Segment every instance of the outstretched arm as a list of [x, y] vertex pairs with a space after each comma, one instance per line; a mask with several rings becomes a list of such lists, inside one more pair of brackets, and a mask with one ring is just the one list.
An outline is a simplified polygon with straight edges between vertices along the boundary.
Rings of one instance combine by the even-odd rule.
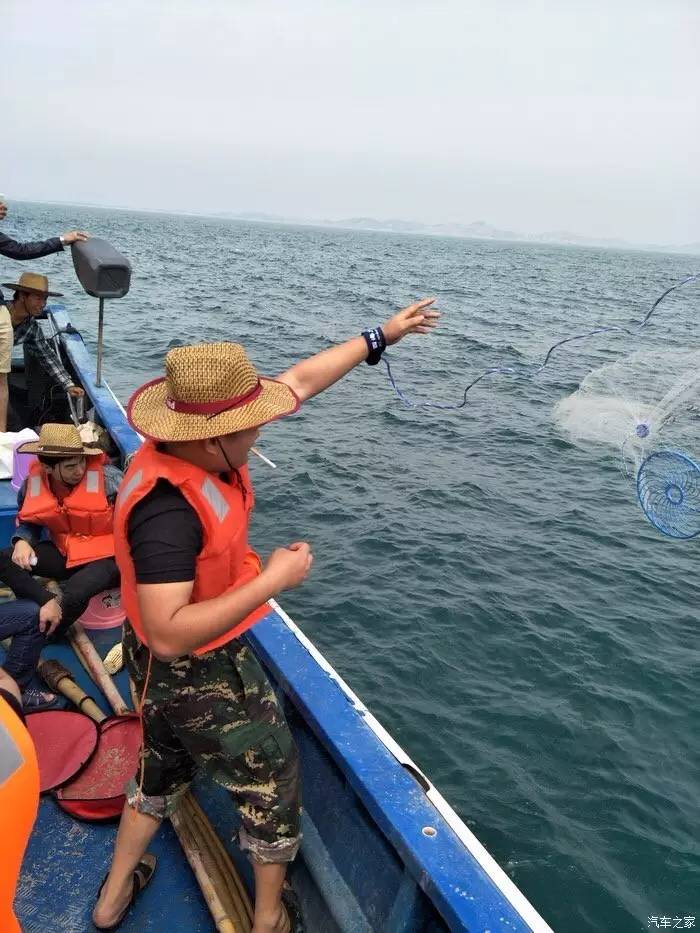
[[[356, 366], [367, 358], [368, 353], [367, 344], [363, 336], [358, 336], [334, 347], [330, 348], [296, 364], [276, 378], [291, 387], [302, 402], [320, 393], [338, 381]], [[381, 326], [388, 346], [394, 344], [410, 333], [426, 334], [436, 326], [440, 313], [432, 308], [435, 298], [429, 298], [417, 302], [400, 311]]]
[[0, 232], [0, 254], [8, 258], [18, 260], [28, 260], [41, 258], [63, 250], [65, 245], [88, 239], [88, 234], [82, 231], [70, 231], [59, 237], [55, 237], [42, 241], [21, 243]]
[[21, 260], [37, 259], [63, 250], [63, 245], [59, 237], [55, 237], [42, 241], [21, 243], [4, 234], [0, 233], [0, 254], [10, 259]]

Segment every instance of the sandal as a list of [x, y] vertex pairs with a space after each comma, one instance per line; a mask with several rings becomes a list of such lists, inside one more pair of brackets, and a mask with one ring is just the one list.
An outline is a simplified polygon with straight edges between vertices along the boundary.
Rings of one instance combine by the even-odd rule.
[[[153, 860], [152, 863], [143, 859], [138, 863], [133, 873], [133, 885], [131, 897], [124, 909], [115, 922], [107, 926], [99, 926], [93, 922], [94, 929], [101, 931], [109, 931], [116, 930], [122, 923], [133, 906], [137, 897], [144, 889], [150, 881], [154, 873], [156, 867], [157, 861], [155, 856], [149, 855], [148, 858]], [[109, 875], [109, 871], [105, 876], [98, 890], [98, 900]]]
[[31, 713], [54, 708], [62, 704], [61, 698], [57, 695], [49, 691], [33, 686], [28, 686], [22, 693], [22, 704], [23, 708], [26, 713]]

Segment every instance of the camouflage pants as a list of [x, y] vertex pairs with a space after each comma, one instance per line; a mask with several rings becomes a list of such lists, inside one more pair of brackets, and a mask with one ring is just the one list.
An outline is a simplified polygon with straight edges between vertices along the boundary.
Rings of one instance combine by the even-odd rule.
[[[140, 770], [126, 788], [129, 805], [160, 820], [171, 814], [199, 767], [233, 794], [242, 819], [239, 842], [255, 862], [289, 862], [295, 857], [300, 841], [300, 786], [297, 750], [277, 699], [252, 650], [236, 639], [225, 646], [198, 657], [186, 656], [167, 663], [153, 659], [143, 711], [144, 737], [142, 788]], [[138, 640], [129, 625], [125, 623], [123, 645], [127, 668], [141, 697], [147, 671], [149, 651]]]

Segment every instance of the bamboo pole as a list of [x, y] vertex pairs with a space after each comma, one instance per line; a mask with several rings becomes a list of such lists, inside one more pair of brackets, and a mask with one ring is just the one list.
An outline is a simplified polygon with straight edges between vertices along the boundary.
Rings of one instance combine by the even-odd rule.
[[189, 792], [183, 799], [183, 806], [188, 819], [195, 830], [206, 844], [226, 887], [234, 907], [243, 921], [248, 920], [252, 922], [252, 911], [247, 903], [247, 895], [243, 889], [244, 897], [241, 897], [242, 884], [230, 859], [219, 838], [207, 818], [199, 808]]
[[76, 621], [67, 629], [67, 634], [77, 656], [94, 682], [102, 691], [109, 704], [117, 715], [122, 715], [128, 712], [128, 707], [116, 687], [110, 676], [105, 669], [102, 660], [85, 632], [81, 623]]
[[233, 923], [236, 933], [249, 933], [251, 928], [244, 907], [238, 903], [234, 892], [235, 888], [222, 870], [219, 862], [208, 838], [204, 835], [190, 813], [183, 811], [182, 818], [194, 841], [202, 855], [202, 861], [208, 871], [211, 880], [223, 906], [227, 917]]
[[191, 800], [190, 796], [190, 801], [186, 801], [181, 814], [184, 823], [197, 843], [205, 864], [219, 896], [230, 918], [241, 933], [249, 933], [252, 926], [245, 903], [241, 901], [234, 880], [236, 873], [235, 869], [211, 825], [203, 813], [200, 821], [195, 818], [192, 807], [188, 805]]
[[171, 815], [171, 821], [181, 845], [196, 878], [213, 919], [217, 930], [221, 933], [241, 933], [241, 929], [235, 925], [231, 918], [227, 914], [212, 880], [210, 872], [204, 864], [201, 844], [194, 837], [182, 814], [178, 810]]
[[188, 791], [183, 797], [182, 802], [195, 825], [206, 840], [219, 869], [225, 884], [229, 890], [233, 903], [243, 923], [247, 922], [252, 927], [254, 916], [254, 909], [247, 891], [229, 855], [207, 817], [192, 793]]
[[73, 703], [84, 713], [99, 724], [107, 718], [92, 697], [88, 696], [72, 679], [69, 671], [59, 662], [55, 660], [47, 660], [39, 663], [37, 669], [43, 680], [52, 691], [61, 693]]
[[[172, 821], [186, 855], [195, 872], [195, 864], [203, 870], [206, 877], [205, 886], [200, 885], [215, 920], [220, 916], [216, 912], [221, 905], [225, 916], [233, 925], [234, 933], [250, 933], [253, 922], [253, 908], [247, 893], [226, 850], [208, 819], [189, 790], [182, 798]], [[217, 900], [212, 910], [207, 883], [213, 887]]]

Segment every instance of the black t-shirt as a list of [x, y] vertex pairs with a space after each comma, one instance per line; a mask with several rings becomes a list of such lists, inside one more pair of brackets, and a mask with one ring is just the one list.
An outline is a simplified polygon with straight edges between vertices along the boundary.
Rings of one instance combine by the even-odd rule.
[[201, 523], [195, 511], [179, 490], [166, 480], [161, 479], [147, 495], [135, 505], [129, 517], [128, 537], [137, 583], [147, 584], [194, 581], [196, 560], [203, 546], [203, 533]]

